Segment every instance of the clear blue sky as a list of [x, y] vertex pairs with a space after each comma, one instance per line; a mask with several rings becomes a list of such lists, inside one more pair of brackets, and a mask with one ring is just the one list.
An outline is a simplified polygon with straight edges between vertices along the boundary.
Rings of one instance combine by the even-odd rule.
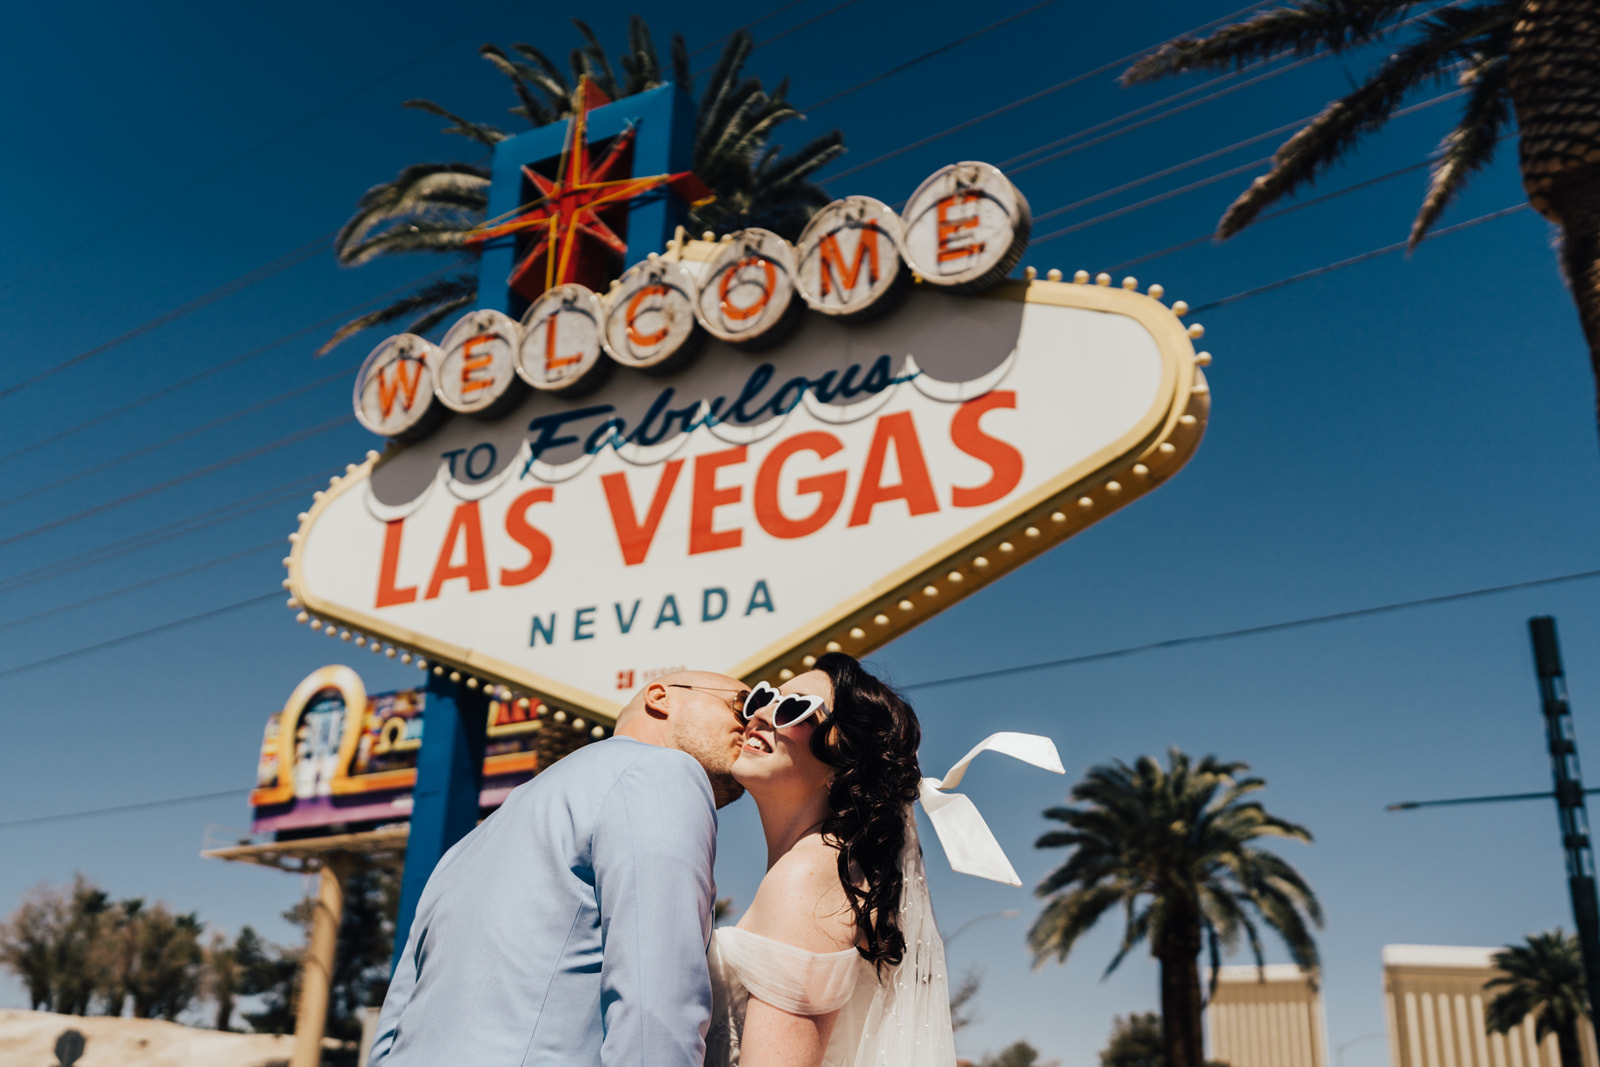
[[[1527, 212], [1201, 316], [1213, 353], [1214, 419], [1198, 457], [1170, 485], [878, 653], [876, 663], [902, 683], [1595, 568], [1600, 486], [1592, 380], [1545, 222]], [[1268, 806], [1316, 831], [1316, 845], [1285, 848], [1324, 899], [1327, 1018], [1334, 1045], [1383, 1030], [1379, 952], [1385, 942], [1497, 945], [1570, 920], [1554, 813], [1546, 803], [1390, 815], [1382, 805], [1400, 799], [1542, 789], [1549, 784], [1524, 619], [1548, 611], [1560, 621], [1581, 743], [1600, 753], [1600, 619], [1594, 582], [1578, 583], [913, 693], [927, 731], [923, 763], [938, 772], [990, 729], [1040, 730], [1058, 740], [1068, 779], [980, 761], [966, 783], [1031, 887], [1061, 857], [1033, 850], [1043, 810], [1090, 764], [1179, 747], [1249, 761], [1269, 781]], [[13, 14], [0, 53], [6, 111], [0, 297], [7, 347], [0, 388], [93, 347], [337, 228], [360, 191], [416, 160], [474, 157], [476, 146], [437, 135], [438, 121], [397, 106], [417, 95], [492, 121], [513, 101], [474, 46], [526, 39], [562, 55], [577, 39], [553, 6], [398, 3], [231, 5], [34, 5]], [[0, 467], [0, 624], [284, 538], [309, 494], [25, 587], [10, 584], [33, 570], [356, 460], [373, 441], [355, 427], [327, 432], [21, 541], [25, 531], [345, 415], [359, 343], [314, 363], [315, 333]], [[0, 820], [249, 786], [263, 719], [308, 670], [355, 651], [311, 636], [274, 601], [53, 666], [1, 676]], [[832, 105], [783, 131], [791, 145], [838, 124], [851, 148], [848, 167], [1229, 11], [1231, 4], [1159, 1], [1134, 8], [1057, 3]], [[413, 261], [342, 271], [324, 254], [0, 402], [3, 453], [314, 323], [433, 268]], [[246, 823], [243, 798], [0, 831], [0, 913], [36, 882], [83, 871], [117, 895], [161, 898], [230, 931], [248, 922], [281, 939], [291, 933], [276, 917], [304, 889], [296, 877], [198, 859], [204, 825]], [[1024, 916], [976, 924], [950, 946], [954, 968], [981, 967], [980, 1021], [961, 1037], [969, 1055], [1026, 1037], [1070, 1067], [1092, 1067], [1114, 1015], [1157, 1006], [1156, 967], [1141, 955], [1101, 982], [1119, 927], [1108, 923], [1064, 965], [1031, 971], [1021, 937], [1038, 904], [1026, 892], [952, 876], [935, 853], [929, 866], [944, 928], [1012, 907]], [[1317, 63], [1015, 177], [1039, 214], [1312, 113], [1366, 69], [1366, 56]], [[1403, 238], [1423, 186], [1417, 173], [1136, 269], [1196, 305]], [[1024, 6], [863, 1], [756, 52], [749, 69], [810, 104]], [[264, 548], [177, 581], [0, 631], [0, 671], [277, 589], [281, 547]], [[850, 177], [833, 189], [900, 200], [934, 167], [962, 157], [999, 162], [1185, 86], [1123, 90], [1106, 75]], [[1247, 179], [1243, 175], [1035, 246], [1025, 263], [1095, 270], [1205, 232]], [[1321, 186], [1331, 189], [1414, 161], [1443, 135], [1453, 103], [1403, 119]], [[753, 807], [724, 814], [721, 891], [747, 903], [762, 863]], [[770, 9], [712, 0], [652, 16], [662, 47], [675, 27], [697, 46]], [[1039, 234], [1269, 153], [1271, 140], [1039, 224]], [[329, 375], [334, 381], [175, 444], [12, 503], [13, 498]], [[1511, 148], [1443, 221], [1458, 222], [1520, 200]], [[827, 0], [806, 0], [758, 29], [758, 39], [828, 10]], [[371, 689], [411, 683], [416, 674], [362, 655]], [[620, 46], [627, 9], [583, 11], [611, 47]], [[1351, 1047], [1346, 1067], [1384, 1064], [1383, 1042]], [[8, 979], [0, 1006], [25, 1003]]]

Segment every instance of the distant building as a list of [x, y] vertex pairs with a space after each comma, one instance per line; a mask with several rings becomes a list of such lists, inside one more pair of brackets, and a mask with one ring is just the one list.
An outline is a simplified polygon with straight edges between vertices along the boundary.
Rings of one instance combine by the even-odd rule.
[[1259, 969], [1254, 966], [1228, 966], [1219, 969], [1217, 990], [1208, 1008], [1208, 1059], [1235, 1067], [1327, 1067], [1327, 1040], [1321, 995], [1302, 971], [1294, 965], [1273, 964]]
[[[1383, 947], [1384, 993], [1392, 1067], [1561, 1067], [1554, 1034], [1541, 1044], [1535, 1041], [1533, 1020], [1526, 1020], [1506, 1035], [1485, 1033], [1485, 1005], [1494, 995], [1483, 986], [1498, 973], [1490, 961], [1499, 948], [1407, 945], [1391, 945]], [[1584, 1026], [1580, 1033], [1586, 1067], [1600, 1067], [1591, 1027]]]

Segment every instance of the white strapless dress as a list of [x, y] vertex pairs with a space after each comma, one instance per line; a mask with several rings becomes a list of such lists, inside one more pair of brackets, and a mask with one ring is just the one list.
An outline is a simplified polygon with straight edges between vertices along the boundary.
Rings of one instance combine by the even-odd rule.
[[740, 1059], [740, 1043], [749, 997], [754, 995], [767, 1004], [795, 1015], [814, 1016], [839, 1012], [823, 1058], [823, 1067], [857, 1067], [856, 1056], [878, 986], [876, 969], [854, 949], [828, 953], [812, 953], [732, 926], [714, 930], [707, 953], [713, 992], [713, 1014], [707, 1037], [706, 1067], [737, 1067]]

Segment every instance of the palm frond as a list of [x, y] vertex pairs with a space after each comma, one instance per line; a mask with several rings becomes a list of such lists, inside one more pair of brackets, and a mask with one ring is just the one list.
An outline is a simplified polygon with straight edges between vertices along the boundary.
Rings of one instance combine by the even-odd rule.
[[1121, 76], [1122, 85], [1138, 84], [1185, 71], [1234, 68], [1287, 51], [1306, 56], [1323, 48], [1335, 53], [1375, 41], [1392, 29], [1421, 0], [1304, 0], [1299, 4], [1267, 11], [1221, 29], [1203, 38], [1181, 37], [1167, 43], [1130, 66]]
[[1413, 90], [1445, 77], [1466, 46], [1511, 17], [1499, 4], [1480, 8], [1439, 10], [1427, 16], [1421, 36], [1389, 57], [1361, 86], [1334, 103], [1277, 150], [1273, 170], [1259, 178], [1228, 208], [1217, 228], [1218, 239], [1226, 239], [1243, 229], [1266, 207], [1314, 180], [1340, 159], [1360, 137], [1380, 129]]
[[1027, 933], [1027, 945], [1034, 954], [1036, 968], [1052, 955], [1064, 962], [1079, 937], [1094, 925], [1104, 913], [1118, 903], [1122, 896], [1116, 887], [1103, 887], [1078, 893], [1064, 894], [1053, 899]]
[[475, 226], [468, 222], [454, 222], [420, 219], [384, 231], [345, 248], [340, 258], [341, 264], [347, 266], [360, 265], [386, 255], [422, 252], [439, 253], [459, 253], [467, 250], [466, 241]]
[[675, 33], [672, 40], [671, 49], [674, 82], [686, 92], [692, 93], [694, 81], [686, 42], [681, 34]]
[[528, 81], [539, 88], [553, 99], [562, 102], [564, 115], [569, 106], [573, 89], [560, 69], [540, 50], [527, 43], [513, 43], [512, 49], [532, 64], [532, 71], [526, 76]]
[[450, 120], [454, 124], [440, 132], [463, 136], [490, 147], [506, 139], [509, 135], [495, 127], [474, 122], [451, 112], [435, 102], [422, 99], [414, 99], [403, 102], [403, 107], [421, 111]]
[[514, 90], [520, 102], [519, 107], [510, 109], [512, 113], [524, 118], [535, 127], [546, 125], [560, 118], [560, 110], [535, 96], [533, 89], [538, 83], [532, 80], [539, 77], [539, 72], [528, 66], [511, 60], [500, 47], [486, 43], [479, 48], [480, 54], [511, 81]]
[[610, 98], [617, 99], [621, 94], [615, 75], [607, 59], [603, 48], [591, 28], [579, 18], [571, 18], [571, 22], [586, 41], [586, 46], [572, 52], [572, 64], [575, 75], [585, 75]]
[[629, 19], [629, 54], [623, 57], [624, 64], [629, 67], [629, 77], [623, 88], [625, 95], [633, 95], [663, 84], [661, 68], [654, 44], [647, 23], [635, 13]]
[[1444, 139], [1431, 169], [1429, 189], [1412, 227], [1407, 251], [1413, 251], [1474, 174], [1492, 161], [1499, 141], [1511, 120], [1508, 80], [1509, 61], [1506, 47], [1484, 54], [1461, 75], [1460, 84], [1471, 88], [1460, 121]]
[[392, 181], [371, 187], [358, 200], [356, 213], [346, 222], [335, 239], [335, 250], [342, 262], [347, 248], [361, 241], [381, 226], [419, 214], [425, 216], [439, 213], [458, 212], [480, 216], [487, 208], [489, 176], [487, 169], [471, 163], [453, 162], [440, 164], [420, 164], [407, 167]]
[[[742, 67], [754, 44], [748, 32], [740, 31], [728, 39], [697, 109], [692, 166], [715, 196], [690, 207], [688, 220], [696, 231], [725, 232], [760, 225], [793, 239], [816, 211], [832, 197], [807, 179], [845, 150], [838, 130], [816, 139], [789, 157], [769, 140], [780, 124], [803, 116], [786, 101], [787, 81], [767, 94], [758, 79], [741, 76]], [[470, 257], [479, 253], [467, 240], [487, 212], [489, 170], [458, 163], [409, 167], [392, 181], [368, 189], [338, 237], [335, 250], [342, 265], [355, 266], [385, 255], [441, 252]], [[575, 86], [553, 60], [531, 44], [515, 43], [507, 50], [491, 44], [480, 47], [480, 55], [510, 82], [516, 103], [509, 111], [537, 127], [573, 114]], [[582, 20], [573, 21], [585, 44], [569, 56], [575, 78], [587, 78], [614, 100], [663, 85], [663, 68], [646, 21], [635, 16], [629, 21], [626, 52], [616, 57], [624, 76], [620, 82], [595, 33]], [[403, 302], [348, 324], [340, 339], [359, 329], [392, 321], [396, 315], [421, 313], [411, 327], [426, 330], [475, 298], [464, 291], [451, 296], [414, 305]], [[495, 126], [471, 121], [431, 101], [414, 99], [405, 106], [449, 120], [447, 131], [492, 147], [509, 135]], [[695, 82], [683, 36], [674, 34], [671, 51], [672, 77], [688, 92]]]
[[319, 358], [353, 335], [367, 329], [388, 323], [423, 310], [447, 304], [463, 306], [460, 302], [464, 295], [469, 303], [476, 299], [477, 281], [475, 275], [463, 274], [435, 281], [398, 299], [385, 307], [363, 315], [341, 326], [314, 354]]
[[477, 281], [475, 277], [467, 276], [471, 287], [463, 286], [461, 294], [453, 299], [447, 300], [412, 321], [406, 328], [407, 332], [419, 335], [427, 333], [454, 312], [468, 308], [477, 302]]

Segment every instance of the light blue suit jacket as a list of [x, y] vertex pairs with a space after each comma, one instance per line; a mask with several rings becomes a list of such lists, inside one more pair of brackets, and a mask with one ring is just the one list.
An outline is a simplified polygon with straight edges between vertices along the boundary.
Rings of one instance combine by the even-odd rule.
[[425, 886], [400, 964], [382, 1008], [369, 1064], [377, 1067], [701, 1067], [712, 1002], [706, 955], [712, 921], [716, 815], [710, 783], [700, 763], [683, 752], [616, 737], [577, 750], [511, 793], [502, 807], [446, 853]]

